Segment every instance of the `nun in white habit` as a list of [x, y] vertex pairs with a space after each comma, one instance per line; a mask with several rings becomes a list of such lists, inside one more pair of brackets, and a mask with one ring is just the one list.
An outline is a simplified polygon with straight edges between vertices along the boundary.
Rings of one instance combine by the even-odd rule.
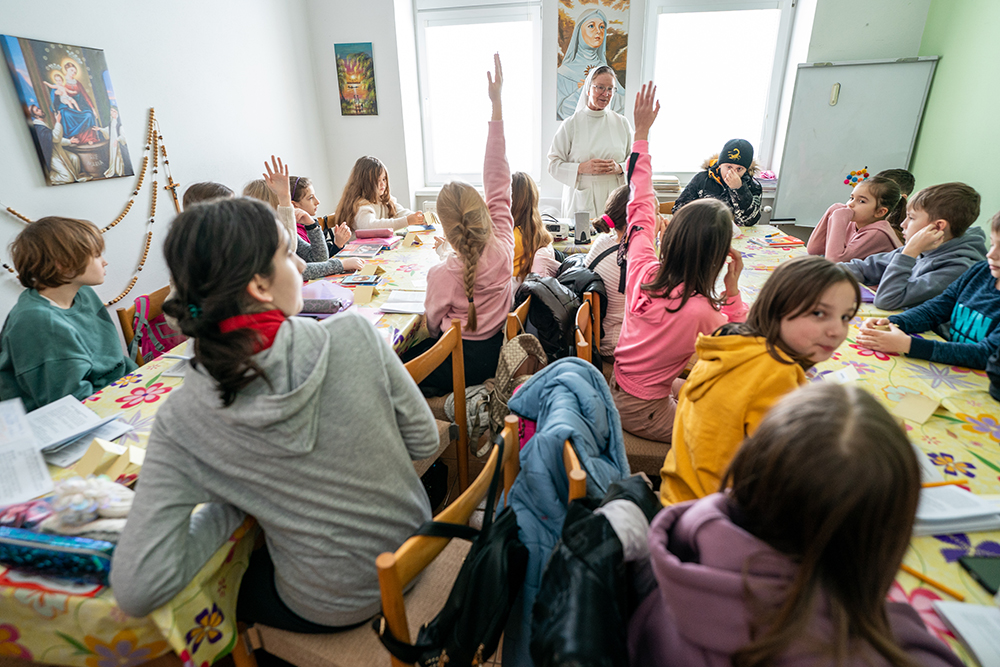
[[630, 123], [624, 116], [611, 110], [610, 104], [616, 93], [617, 79], [609, 66], [591, 69], [585, 82], [574, 114], [561, 124], [554, 137], [548, 156], [549, 162], [548, 171], [555, 179], [564, 184], [561, 211], [562, 217], [572, 217], [577, 211], [587, 211], [592, 219], [601, 214], [610, 193], [625, 182], [628, 158], [631, 150], [633, 132]]

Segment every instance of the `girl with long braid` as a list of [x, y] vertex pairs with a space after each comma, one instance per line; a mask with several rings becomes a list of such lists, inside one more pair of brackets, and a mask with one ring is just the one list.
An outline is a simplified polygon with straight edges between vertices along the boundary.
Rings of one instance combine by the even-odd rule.
[[[443, 262], [431, 268], [428, 274], [425, 307], [427, 323], [431, 338], [411, 349], [403, 358], [412, 358], [429, 349], [454, 318], [462, 321], [465, 376], [467, 386], [481, 383], [494, 375], [503, 341], [503, 326], [513, 298], [512, 272], [514, 249], [513, 220], [511, 213], [511, 176], [505, 153], [505, 143], [501, 104], [502, 72], [500, 60], [496, 53], [494, 76], [487, 74], [489, 95], [492, 102], [492, 119], [489, 125], [483, 177], [486, 196], [485, 202], [472, 185], [461, 182], [450, 182], [443, 187], [437, 199], [437, 213], [452, 251]], [[452, 392], [452, 372], [450, 358], [422, 382], [421, 387], [428, 396]]]

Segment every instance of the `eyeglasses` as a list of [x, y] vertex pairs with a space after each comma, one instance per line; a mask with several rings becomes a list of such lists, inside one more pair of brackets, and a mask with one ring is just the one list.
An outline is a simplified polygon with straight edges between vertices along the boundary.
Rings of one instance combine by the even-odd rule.
[[600, 94], [603, 94], [609, 92], [613, 93], [616, 89], [614, 86], [608, 87], [600, 85], [592, 85], [592, 89], [596, 91]]

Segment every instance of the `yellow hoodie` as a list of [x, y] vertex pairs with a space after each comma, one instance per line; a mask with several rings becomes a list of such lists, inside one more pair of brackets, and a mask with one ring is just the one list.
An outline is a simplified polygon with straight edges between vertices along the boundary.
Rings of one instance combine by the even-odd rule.
[[673, 428], [673, 442], [661, 470], [661, 500], [664, 505], [700, 498], [718, 491], [721, 478], [745, 437], [754, 431], [765, 414], [778, 399], [806, 381], [804, 370], [798, 363], [781, 363], [768, 352], [764, 338], [735, 335], [699, 336], [696, 345], [698, 359], [680, 393]]

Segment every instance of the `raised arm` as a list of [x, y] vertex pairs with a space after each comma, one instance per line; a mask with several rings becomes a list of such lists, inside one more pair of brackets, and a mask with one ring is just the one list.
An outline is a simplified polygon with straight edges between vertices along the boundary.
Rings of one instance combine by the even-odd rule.
[[644, 85], [636, 97], [634, 114], [636, 125], [633, 152], [638, 155], [630, 183], [630, 196], [627, 212], [628, 227], [626, 233], [628, 240], [628, 267], [627, 284], [632, 285], [637, 277], [644, 276], [649, 264], [657, 261], [654, 239], [654, 230], [657, 220], [657, 202], [652, 184], [651, 160], [648, 150], [648, 132], [659, 111], [659, 103], [655, 101], [655, 86], [650, 83]]
[[502, 114], [501, 93], [503, 81], [502, 68], [499, 55], [494, 54], [494, 74], [487, 73], [488, 83], [488, 92], [492, 105], [492, 115], [489, 127], [483, 175], [486, 201], [496, 236], [500, 240], [513, 246], [513, 218], [510, 210], [511, 202], [511, 177], [509, 165], [506, 158], [504, 128]]
[[[283, 208], [292, 209], [292, 203], [289, 182], [289, 167], [282, 163], [281, 159], [271, 155], [271, 165], [264, 161], [265, 171], [262, 175], [265, 183], [269, 190], [276, 196], [278, 203], [278, 210], [281, 214]], [[279, 219], [293, 237], [297, 235], [294, 219], [287, 214], [279, 215]]]

